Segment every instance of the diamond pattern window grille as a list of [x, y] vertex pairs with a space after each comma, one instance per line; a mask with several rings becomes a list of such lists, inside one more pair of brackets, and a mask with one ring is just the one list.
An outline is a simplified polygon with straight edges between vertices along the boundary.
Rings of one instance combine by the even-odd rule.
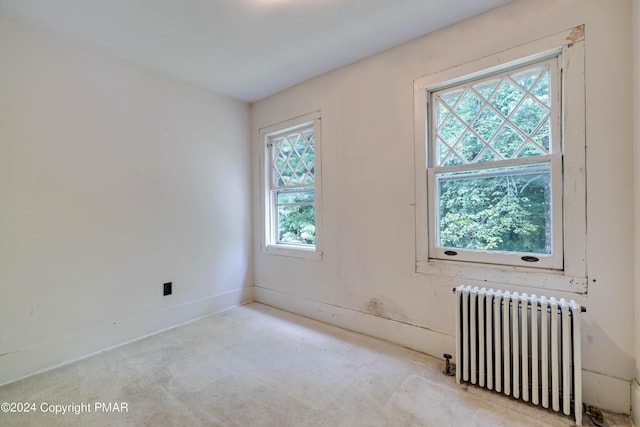
[[509, 74], [470, 83], [441, 91], [434, 95], [435, 132], [436, 148], [434, 166], [447, 166], [550, 155], [550, 145], [551, 99], [549, 85], [549, 65], [538, 65], [528, 69], [514, 71]]
[[270, 216], [271, 226], [269, 239], [270, 243], [298, 246], [312, 246], [316, 244], [315, 214], [316, 203], [315, 184], [315, 157], [316, 141], [314, 133], [314, 125], [294, 129], [271, 135], [268, 142], [270, 161], [269, 173], [271, 181], [270, 186]]
[[315, 150], [313, 128], [306, 129], [282, 136], [277, 137], [272, 140], [272, 185], [273, 189], [286, 188], [313, 187], [315, 178], [314, 173], [315, 169], [314, 164]]

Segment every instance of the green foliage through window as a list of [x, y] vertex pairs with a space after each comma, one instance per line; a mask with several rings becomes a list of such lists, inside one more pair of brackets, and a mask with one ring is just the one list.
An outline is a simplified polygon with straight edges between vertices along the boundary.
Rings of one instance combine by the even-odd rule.
[[438, 177], [440, 219], [439, 228], [439, 246], [480, 250], [491, 250], [542, 253], [551, 254], [551, 210], [548, 165], [533, 167], [513, 168], [509, 170], [486, 170], [482, 173], [470, 173], [444, 174]]

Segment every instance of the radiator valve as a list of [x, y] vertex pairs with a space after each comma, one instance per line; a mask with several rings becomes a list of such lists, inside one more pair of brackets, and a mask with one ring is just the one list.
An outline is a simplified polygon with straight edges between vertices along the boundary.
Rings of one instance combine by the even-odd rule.
[[451, 358], [453, 357], [449, 354], [444, 354], [443, 356], [445, 359], [445, 368], [442, 372], [446, 375], [450, 376], [454, 376], [455, 374], [455, 364], [450, 362]]
[[608, 424], [604, 418], [603, 413], [597, 408], [593, 406], [589, 405], [583, 403], [583, 412], [590, 417], [593, 424], [598, 427], [608, 427]]

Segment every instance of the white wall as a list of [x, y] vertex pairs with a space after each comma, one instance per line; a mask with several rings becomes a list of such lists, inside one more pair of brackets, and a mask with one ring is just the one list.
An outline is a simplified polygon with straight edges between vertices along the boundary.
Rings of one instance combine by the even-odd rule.
[[[319, 109], [322, 114], [323, 156], [323, 231], [324, 259], [318, 262], [265, 254], [259, 248], [261, 216], [254, 217], [255, 241], [256, 299], [346, 327], [376, 335], [438, 356], [453, 351], [454, 299], [451, 289], [462, 280], [437, 274], [428, 275], [415, 272], [413, 79], [581, 25], [586, 24], [587, 145], [588, 225], [587, 252], [589, 290], [587, 295], [548, 291], [548, 295], [575, 299], [589, 308], [583, 319], [584, 398], [589, 404], [627, 413], [630, 407], [629, 381], [634, 377], [634, 289], [633, 187], [626, 183], [633, 182], [631, 68], [631, 0], [608, 2], [605, 8], [600, 0], [520, 0], [309, 81], [252, 105], [252, 137], [254, 141], [254, 168], [258, 168], [259, 128]], [[507, 283], [490, 283], [491, 286], [539, 293], [533, 288], [511, 286]], [[254, 204], [259, 204], [260, 186], [257, 175], [254, 179]]]
[[633, 56], [634, 60], [633, 67], [633, 77], [634, 75], [633, 88], [634, 106], [633, 110], [634, 132], [634, 160], [635, 216], [635, 331], [634, 335], [635, 341], [635, 353], [636, 357], [635, 370], [635, 378], [632, 384], [632, 414], [636, 426], [640, 425], [640, 337], [637, 336], [640, 334], [640, 0], [633, 0]]
[[[251, 300], [253, 280], [251, 228], [249, 106], [73, 44], [0, 14], [0, 384], [46, 368]], [[162, 283], [173, 281], [173, 296], [162, 297]]]

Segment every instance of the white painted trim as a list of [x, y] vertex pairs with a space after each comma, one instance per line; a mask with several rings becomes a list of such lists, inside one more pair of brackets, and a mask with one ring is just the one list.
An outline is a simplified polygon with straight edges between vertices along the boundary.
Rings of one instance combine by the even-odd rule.
[[262, 287], [258, 285], [255, 288], [255, 301], [339, 327], [371, 336], [440, 358], [445, 353], [453, 353], [455, 345], [453, 336], [394, 320], [375, 316], [349, 308], [341, 307], [291, 294]]
[[604, 374], [594, 372], [583, 369], [582, 372], [583, 396], [583, 402], [588, 405], [594, 406], [600, 409], [616, 413], [629, 414], [631, 406], [630, 395], [630, 384], [628, 380], [611, 377]]
[[306, 259], [315, 260], [322, 260], [323, 253], [317, 250], [313, 247], [308, 248], [303, 246], [297, 247], [293, 246], [279, 245], [266, 245], [263, 249], [264, 253], [289, 257]]
[[[586, 243], [587, 229], [586, 206], [586, 134], [584, 73], [585, 51], [585, 26], [581, 25], [544, 38], [525, 43], [415, 79], [414, 85], [415, 217], [416, 272], [434, 275], [442, 275], [467, 280], [475, 280], [580, 293], [588, 293], [588, 278], [586, 262]], [[549, 269], [535, 269], [517, 266], [487, 264], [476, 262], [459, 262], [435, 259], [429, 252], [429, 234], [428, 223], [429, 213], [426, 135], [427, 103], [427, 88], [438, 88], [444, 82], [449, 85], [484, 73], [503, 70], [519, 63], [525, 63], [546, 57], [561, 50], [563, 72], [562, 79], [563, 124], [564, 162], [564, 237], [564, 261], [563, 272]]]
[[585, 52], [584, 39], [572, 44], [572, 49], [564, 45], [562, 58], [563, 62], [562, 89], [563, 107], [562, 128], [563, 134], [564, 188], [563, 192], [565, 224], [564, 237], [564, 271], [567, 276], [576, 277], [588, 277], [588, 271], [586, 261], [587, 235], [586, 184], [586, 116], [585, 71]]
[[240, 289], [175, 306], [154, 312], [117, 320], [103, 324], [95, 328], [22, 350], [0, 355], [0, 386], [103, 352], [165, 331], [253, 301], [254, 287], [246, 287]]
[[557, 52], [564, 46], [569, 46], [584, 40], [584, 26], [578, 26], [547, 37], [520, 44], [501, 51], [426, 75], [417, 78], [414, 83], [414, 88], [427, 88], [438, 89], [443, 82], [449, 85], [495, 72], [499, 72], [520, 63], [524, 64], [537, 61], [550, 56]]
[[300, 127], [305, 127], [309, 123], [321, 118], [320, 111], [315, 111], [277, 123], [263, 127], [258, 130], [262, 140], [266, 137]]
[[500, 265], [493, 265], [465, 262], [438, 260], [429, 260], [427, 261], [418, 261], [416, 265], [416, 272], [439, 277], [447, 277], [454, 278], [459, 281], [473, 283], [482, 282], [484, 286], [490, 287], [492, 286], [499, 287], [504, 284], [514, 286], [533, 287], [545, 290], [567, 291], [586, 295], [588, 286], [586, 278], [570, 276], [566, 272]]

